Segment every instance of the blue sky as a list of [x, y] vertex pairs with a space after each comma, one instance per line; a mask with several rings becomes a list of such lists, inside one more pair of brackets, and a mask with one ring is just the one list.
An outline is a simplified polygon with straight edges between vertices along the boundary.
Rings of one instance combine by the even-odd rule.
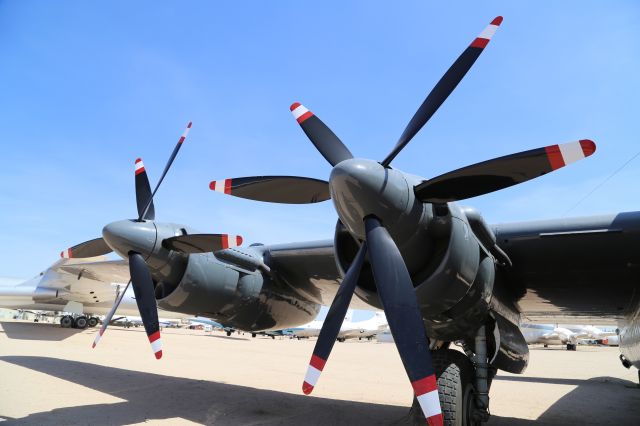
[[[640, 94], [640, 5], [635, 1], [475, 2], [453, 6], [440, 2], [329, 1], [318, 4], [296, 1], [262, 2], [98, 2], [0, 1], [0, 120], [3, 154], [0, 158], [0, 276], [30, 277], [56, 260], [61, 249], [98, 236], [106, 222], [135, 216], [133, 164], [141, 156], [154, 183], [188, 120], [193, 120], [193, 130], [154, 201], [158, 220], [188, 224], [204, 232], [238, 233], [248, 242], [274, 243], [331, 237], [337, 217], [330, 202], [304, 206], [270, 205], [222, 196], [207, 189], [212, 179], [268, 174], [300, 175], [326, 179], [331, 169], [292, 119], [288, 106], [300, 100], [326, 122], [357, 156], [381, 160], [390, 150], [421, 101], [454, 60], [496, 15], [504, 15], [504, 23], [468, 75], [426, 126], [392, 164], [398, 169], [428, 177], [489, 158], [542, 146], [589, 138], [599, 145], [595, 156], [532, 182], [464, 202], [479, 208], [490, 223], [559, 217], [640, 149], [638, 110]], [[569, 216], [635, 210], [640, 206], [639, 159], [571, 211]]]

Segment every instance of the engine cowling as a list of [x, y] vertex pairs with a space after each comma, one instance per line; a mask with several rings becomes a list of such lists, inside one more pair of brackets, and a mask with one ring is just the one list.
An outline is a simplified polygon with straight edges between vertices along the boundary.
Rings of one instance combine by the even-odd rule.
[[[433, 338], [450, 341], [465, 338], [487, 319], [495, 277], [495, 259], [475, 235], [463, 209], [452, 203], [445, 206], [424, 205], [420, 223], [409, 240], [396, 241], [411, 275], [420, 308], [424, 317], [428, 335]], [[361, 243], [357, 240], [338, 222], [335, 233], [336, 263], [343, 275], [353, 260]], [[362, 269], [355, 293], [366, 302], [382, 309], [370, 266], [367, 262]]]

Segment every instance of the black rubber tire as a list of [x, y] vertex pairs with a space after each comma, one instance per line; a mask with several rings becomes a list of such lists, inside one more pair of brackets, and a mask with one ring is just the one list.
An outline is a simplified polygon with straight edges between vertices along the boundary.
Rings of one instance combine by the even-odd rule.
[[61, 327], [64, 328], [69, 328], [73, 327], [74, 323], [72, 316], [66, 315], [62, 317], [61, 316], [60, 323]]
[[577, 345], [575, 344], [567, 344], [566, 346], [566, 350], [571, 351], [576, 351], [577, 349]]
[[[443, 349], [432, 352], [432, 359], [437, 378], [438, 389], [443, 418], [443, 425], [448, 426], [474, 426], [482, 424], [472, 418], [475, 407], [475, 389], [473, 383], [473, 365], [465, 354], [459, 351], [448, 349]], [[410, 417], [413, 424], [425, 425], [425, 419], [415, 395], [410, 413]]]
[[74, 328], [83, 329], [84, 329], [87, 327], [88, 323], [87, 318], [83, 316], [79, 316], [81, 317], [77, 317], [74, 321]]
[[232, 332], [233, 331], [227, 331], [226, 334], [227, 336], [231, 336]]
[[90, 317], [88, 320], [88, 326], [91, 327], [95, 327], [98, 323], [98, 318], [94, 317]]

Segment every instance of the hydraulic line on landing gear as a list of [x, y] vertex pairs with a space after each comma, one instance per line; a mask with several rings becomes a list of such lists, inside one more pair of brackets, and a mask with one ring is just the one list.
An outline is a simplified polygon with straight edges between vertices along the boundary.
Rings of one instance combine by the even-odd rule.
[[472, 359], [475, 369], [476, 404], [477, 409], [473, 416], [479, 416], [478, 420], [484, 422], [488, 421], [490, 415], [489, 410], [488, 368], [487, 355], [487, 347], [485, 331], [485, 326], [483, 325], [478, 330], [475, 337], [475, 346], [474, 355]]

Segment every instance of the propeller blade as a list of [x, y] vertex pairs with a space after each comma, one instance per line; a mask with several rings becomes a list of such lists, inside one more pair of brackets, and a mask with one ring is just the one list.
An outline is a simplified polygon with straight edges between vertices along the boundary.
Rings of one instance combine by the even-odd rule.
[[[155, 220], [155, 210], [150, 186], [147, 174], [141, 158], [135, 160], [135, 184], [137, 208], [139, 217], [145, 220]], [[148, 206], [145, 214], [145, 208]]]
[[208, 253], [241, 245], [243, 241], [242, 237], [238, 235], [220, 234], [191, 234], [189, 235], [182, 235], [164, 239], [162, 243], [163, 247], [169, 250], [173, 250], [189, 254], [194, 253]]
[[132, 252], [129, 255], [129, 264], [132, 284], [139, 312], [146, 332], [156, 359], [162, 358], [162, 348], [157, 308], [152, 277], [142, 255], [138, 253]]
[[102, 336], [106, 330], [114, 315], [119, 306], [122, 301], [125, 294], [128, 288], [131, 283], [130, 279], [123, 291], [119, 294], [112, 307], [104, 319], [101, 327], [92, 344], [92, 348], [95, 348]]
[[441, 203], [460, 200], [486, 194], [528, 181], [590, 156], [596, 151], [596, 145], [592, 140], [585, 140], [530, 150], [489, 160], [462, 168], [425, 181], [415, 187], [415, 194], [422, 202]]
[[79, 244], [65, 250], [60, 253], [61, 258], [86, 258], [105, 255], [113, 251], [106, 243], [103, 238], [97, 238]]
[[367, 248], [365, 241], [360, 248], [354, 260], [346, 274], [337, 292], [325, 319], [315, 345], [314, 349], [302, 387], [303, 393], [309, 395], [314, 388], [328, 358], [337, 338], [342, 324], [348, 309], [364, 261]]
[[329, 187], [328, 182], [312, 178], [289, 176], [256, 176], [212, 181], [209, 188], [214, 191], [250, 200], [276, 203], [293, 204], [304, 204], [321, 202], [330, 199]]
[[141, 220], [145, 216], [147, 211], [151, 208], [151, 204], [156, 193], [166, 175], [183, 143], [187, 136], [189, 131], [192, 126], [192, 122], [190, 121], [175, 147], [170, 157], [160, 178], [155, 188], [152, 193], [150, 198], [147, 204], [143, 210], [142, 214], [139, 214], [138, 220]]
[[442, 425], [443, 421], [434, 370], [423, 320], [418, 306], [412, 281], [400, 252], [388, 232], [375, 217], [370, 216], [365, 219], [365, 229], [373, 275], [389, 326], [404, 366], [422, 410], [429, 424]]
[[290, 110], [302, 129], [324, 158], [333, 166], [344, 160], [353, 158], [352, 154], [349, 150], [331, 130], [328, 126], [304, 106], [297, 102], [291, 105]]
[[434, 87], [406, 127], [393, 150], [381, 163], [386, 168], [398, 154], [411, 140], [420, 130], [433, 115], [452, 92], [473, 65], [485, 48], [501, 23], [503, 18], [499, 16], [494, 19], [458, 58]]

